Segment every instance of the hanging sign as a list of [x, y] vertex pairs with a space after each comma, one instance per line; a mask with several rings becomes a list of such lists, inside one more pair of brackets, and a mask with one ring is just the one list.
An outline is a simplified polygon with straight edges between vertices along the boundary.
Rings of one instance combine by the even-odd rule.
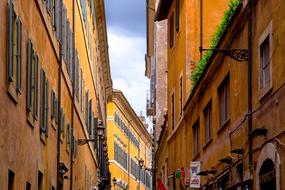
[[200, 162], [198, 161], [192, 161], [190, 165], [190, 188], [200, 188], [200, 176], [196, 174], [200, 172]]

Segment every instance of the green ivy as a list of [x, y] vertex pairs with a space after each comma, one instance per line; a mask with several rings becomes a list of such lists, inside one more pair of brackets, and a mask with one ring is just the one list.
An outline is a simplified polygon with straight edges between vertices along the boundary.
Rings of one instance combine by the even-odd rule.
[[[240, 0], [230, 0], [228, 4], [228, 8], [224, 13], [221, 23], [218, 25], [217, 30], [212, 37], [211, 41], [210, 42], [210, 47], [211, 49], [216, 48], [223, 34], [223, 33], [227, 27], [231, 18], [235, 12], [237, 8], [240, 3]], [[196, 67], [192, 74], [191, 78], [192, 82], [192, 88], [194, 87], [202, 75], [207, 65], [208, 61], [212, 55], [213, 53], [213, 51], [206, 51], [204, 55], [202, 56], [201, 60], [196, 62]]]

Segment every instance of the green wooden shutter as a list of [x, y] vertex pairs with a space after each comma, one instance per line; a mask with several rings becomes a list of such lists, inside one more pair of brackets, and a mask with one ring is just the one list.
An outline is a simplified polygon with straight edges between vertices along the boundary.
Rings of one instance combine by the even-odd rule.
[[58, 100], [56, 97], [54, 102], [55, 108], [55, 123], [58, 124], [59, 118], [58, 104]]
[[13, 26], [14, 10], [14, 6], [11, 0], [10, 2], [9, 0], [8, 5], [7, 23], [7, 48], [8, 46], [7, 53], [7, 66], [8, 82], [12, 82], [13, 80]]
[[70, 43], [69, 42], [70, 46], [69, 50], [70, 62], [69, 60], [70, 64], [69, 62], [70, 77], [71, 81], [73, 81], [73, 45], [74, 47], [73, 41], [73, 37], [74, 33], [70, 31], [69, 41]]
[[45, 106], [44, 108], [45, 102], [45, 73], [41, 68], [40, 77], [40, 126], [41, 132], [44, 132], [45, 130], [45, 113], [44, 115]]
[[22, 22], [20, 17], [18, 17], [17, 24], [17, 89], [16, 87], [17, 91], [17, 92], [21, 93], [21, 89], [22, 85], [21, 83], [22, 73]]
[[35, 58], [34, 65], [34, 80], [35, 78], [34, 83], [34, 118], [37, 119], [38, 115], [38, 57], [35, 53], [34, 55], [34, 60]]
[[85, 109], [85, 123], [88, 130], [88, 120], [89, 116], [88, 118], [88, 113], [89, 107], [88, 109], [89, 105], [88, 103], [89, 99], [89, 90], [87, 90], [86, 95], [85, 99], [86, 97], [85, 106], [86, 104]]
[[79, 90], [78, 88], [79, 84], [79, 78], [78, 80], [79, 76], [79, 63], [78, 52], [76, 48], [75, 53], [75, 79], [74, 83], [75, 87], [74, 85], [75, 89], [75, 95], [77, 98], [78, 100]]
[[88, 119], [89, 117], [88, 126], [88, 130], [89, 136], [91, 134], [91, 130], [92, 124], [91, 126], [92, 116], [92, 98], [89, 102], [89, 112], [88, 117], [89, 115]]
[[27, 110], [32, 111], [31, 104], [31, 98], [32, 84], [31, 86], [32, 80], [32, 44], [30, 39], [29, 38], [27, 45], [27, 81], [26, 85], [27, 91], [26, 99], [27, 103]]
[[47, 138], [48, 136], [48, 127], [49, 125], [48, 120], [49, 108], [48, 110], [49, 105], [48, 107], [49, 92], [49, 82], [46, 77], [45, 84], [45, 112], [44, 110], [45, 116], [45, 134]]
[[66, 60], [66, 48], [67, 50], [66, 44], [67, 46], [66, 41], [66, 31], [67, 31], [66, 29], [67, 25], [66, 27], [67, 21], [67, 11], [65, 7], [63, 7], [62, 20], [62, 48], [63, 58], [65, 62]]
[[66, 60], [67, 70], [69, 77], [70, 78], [71, 78], [70, 67], [70, 38], [69, 40], [70, 34], [70, 23], [68, 19], [67, 18], [66, 31]]
[[51, 95], [51, 118], [55, 118], [55, 106], [56, 108], [55, 101], [55, 94], [54, 90], [52, 90]]
[[61, 24], [61, 10], [60, 12], [62, 0], [55, 0], [55, 24], [54, 28], [55, 26], [56, 36], [57, 38], [60, 42], [61, 28], [60, 30], [61, 26], [60, 28]]

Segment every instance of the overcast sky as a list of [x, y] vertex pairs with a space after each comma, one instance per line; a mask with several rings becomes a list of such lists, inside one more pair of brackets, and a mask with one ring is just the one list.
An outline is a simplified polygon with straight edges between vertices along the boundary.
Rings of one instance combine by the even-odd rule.
[[110, 61], [113, 84], [113, 88], [121, 90], [127, 98], [131, 105], [138, 115], [142, 112], [145, 116], [146, 98], [146, 92], [149, 88], [149, 80], [144, 76], [145, 68], [144, 56], [146, 51], [146, 19], [145, 0], [105, 0], [109, 48]]

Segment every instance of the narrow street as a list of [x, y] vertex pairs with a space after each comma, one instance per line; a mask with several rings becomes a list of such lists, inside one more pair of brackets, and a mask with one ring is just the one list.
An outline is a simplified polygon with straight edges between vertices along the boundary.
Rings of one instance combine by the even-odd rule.
[[285, 152], [285, 65], [285, 41], [285, 1], [281, 0], [0, 0], [0, 7], [0, 108], [0, 190], [207, 190], [285, 190], [285, 167], [283, 163]]

